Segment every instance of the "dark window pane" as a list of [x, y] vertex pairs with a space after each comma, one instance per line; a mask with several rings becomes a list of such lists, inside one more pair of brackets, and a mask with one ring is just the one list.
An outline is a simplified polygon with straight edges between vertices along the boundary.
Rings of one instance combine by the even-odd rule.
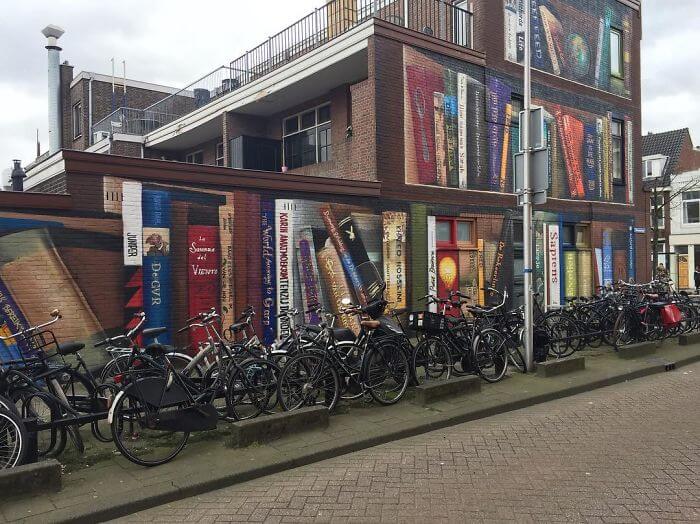
[[693, 201], [684, 203], [684, 219], [685, 223], [690, 224], [695, 224], [700, 223], [700, 202], [696, 201]]
[[564, 225], [562, 229], [562, 243], [565, 245], [575, 245], [575, 227], [572, 225]]
[[622, 41], [622, 34], [619, 30], [611, 29], [610, 34], [610, 73], [614, 76], [621, 77], [623, 76], [622, 55], [623, 46]]
[[306, 129], [312, 127], [316, 124], [316, 114], [314, 109], [301, 115], [301, 129]]
[[327, 122], [331, 120], [331, 112], [330, 110], [331, 108], [329, 104], [318, 109], [318, 122], [321, 123]]
[[317, 160], [316, 155], [316, 135], [315, 130], [310, 130], [300, 133], [301, 143], [302, 165], [308, 165], [316, 163]]
[[461, 221], [457, 223], [457, 241], [460, 242], [470, 243], [472, 240], [472, 222], [461, 222]]
[[298, 131], [298, 118], [299, 117], [295, 116], [285, 120], [285, 134], [289, 134]]
[[284, 140], [285, 165], [290, 169], [301, 167], [302, 163], [301, 158], [301, 135], [297, 134], [290, 137], [286, 137]]
[[618, 138], [613, 138], [612, 142], [613, 152], [613, 178], [616, 180], [623, 180], [623, 158], [622, 143], [622, 139]]
[[451, 221], [436, 221], [436, 237], [437, 241], [442, 242], [452, 242], [451, 231]]

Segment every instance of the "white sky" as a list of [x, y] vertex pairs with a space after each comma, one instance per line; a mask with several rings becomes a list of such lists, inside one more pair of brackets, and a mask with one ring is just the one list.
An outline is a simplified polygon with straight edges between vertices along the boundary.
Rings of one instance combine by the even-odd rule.
[[[75, 74], [82, 70], [110, 74], [112, 56], [119, 65], [126, 59], [127, 77], [178, 87], [182, 87], [219, 66], [225, 64], [321, 5], [323, 0], [267, 0], [256, 2], [241, 0], [216, 0], [203, 3], [179, 0], [120, 0], [116, 2], [99, 2], [92, 0], [4, 0], [0, 28], [0, 149], [0, 172], [11, 165], [12, 158], [21, 158], [24, 166], [35, 157], [35, 134], [38, 127], [43, 152], [47, 149], [46, 54], [41, 29], [50, 22], [63, 27], [67, 32], [60, 40], [62, 58], [75, 66]], [[697, 56], [697, 36], [700, 29], [700, 0], [644, 0], [643, 76], [643, 132], [690, 127], [696, 142], [700, 146], [700, 69]]]

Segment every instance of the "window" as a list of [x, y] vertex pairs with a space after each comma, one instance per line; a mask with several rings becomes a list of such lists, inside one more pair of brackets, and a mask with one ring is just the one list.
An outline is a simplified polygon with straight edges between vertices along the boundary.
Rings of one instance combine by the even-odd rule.
[[624, 162], [624, 122], [620, 120], [614, 119], [612, 121], [612, 145], [613, 167], [613, 182], [618, 183], [624, 183], [624, 174], [623, 170]]
[[682, 193], [683, 213], [683, 224], [700, 224], [700, 191], [690, 191]]
[[331, 108], [329, 103], [284, 119], [283, 124], [283, 139], [284, 165], [291, 169], [331, 160], [332, 156], [331, 121]]
[[[652, 227], [657, 227], [660, 229], [664, 229], [665, 226], [664, 221], [665, 216], [664, 213], [664, 198], [663, 194], [657, 194], [655, 199], [653, 195], [650, 198], [650, 214]], [[657, 220], [655, 222], [654, 217], [655, 213], [657, 214], [656, 218]], [[655, 208], [655, 201], [658, 206], [658, 208]]]
[[463, 247], [474, 244], [474, 220], [450, 219], [441, 219], [436, 221], [436, 243], [442, 247]]
[[79, 103], [74, 104], [72, 110], [73, 139], [78, 138], [82, 135], [82, 106], [81, 102], [77, 102]]
[[586, 225], [575, 225], [575, 242], [577, 248], [590, 248], [590, 236], [589, 227]]
[[622, 78], [623, 76], [623, 35], [621, 30], [615, 28], [611, 28], [610, 33], [610, 74], [615, 77]]
[[664, 167], [666, 163], [668, 157], [664, 156], [657, 156], [653, 158], [647, 158], [643, 160], [643, 174], [644, 178], [658, 178], [662, 176]]
[[217, 143], [216, 148], [216, 166], [223, 166], [225, 165], [224, 160], [224, 146], [222, 141], [221, 143]]
[[197, 164], [204, 164], [204, 157], [202, 149], [197, 151], [193, 152], [186, 155], [185, 160], [186, 163]]
[[574, 247], [576, 244], [576, 232], [575, 225], [569, 224], [563, 224], [561, 231], [561, 239], [563, 247]]

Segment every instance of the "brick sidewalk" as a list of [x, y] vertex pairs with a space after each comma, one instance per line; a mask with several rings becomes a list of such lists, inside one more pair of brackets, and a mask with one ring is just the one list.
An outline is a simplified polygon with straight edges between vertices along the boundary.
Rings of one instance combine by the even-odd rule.
[[403, 401], [396, 406], [382, 407], [372, 405], [345, 407], [332, 417], [329, 428], [292, 435], [265, 445], [256, 445], [243, 449], [231, 449], [224, 446], [225, 426], [213, 434], [204, 434], [199, 441], [194, 441], [171, 463], [155, 468], [141, 468], [116, 455], [109, 446], [94, 455], [93, 461], [71, 465], [63, 476], [64, 488], [61, 492], [19, 500], [4, 501], [0, 510], [0, 520], [13, 521], [21, 519], [61, 521], [79, 518], [89, 521], [118, 515], [245, 481], [265, 475], [436, 429], [592, 389], [631, 378], [661, 372], [666, 361], [700, 360], [700, 345], [680, 347], [674, 344], [660, 349], [656, 355], [634, 359], [621, 359], [608, 350], [583, 352], [587, 357], [587, 370], [552, 378], [540, 378], [534, 375], [515, 374], [498, 384], [485, 384], [481, 393], [437, 402], [426, 408]]
[[620, 522], [700, 521], [700, 363], [673, 373], [662, 374], [405, 439], [208, 493], [132, 515], [124, 522], [179, 521], [314, 522], [422, 522], [439, 521], [462, 522]]

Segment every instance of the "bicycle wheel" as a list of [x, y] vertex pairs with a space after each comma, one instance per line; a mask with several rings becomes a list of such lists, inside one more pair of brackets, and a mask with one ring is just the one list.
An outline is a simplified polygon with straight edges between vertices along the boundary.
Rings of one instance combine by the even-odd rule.
[[449, 380], [452, 370], [452, 362], [449, 350], [443, 342], [438, 337], [429, 337], [417, 345], [413, 353], [412, 360], [412, 365], [416, 379], [420, 385], [426, 381], [441, 380]]
[[25, 427], [21, 419], [14, 413], [8, 409], [0, 407], [0, 470], [12, 468], [21, 465], [27, 450], [28, 442], [28, 435]]
[[312, 352], [308, 352], [296, 356], [287, 362], [279, 377], [278, 388], [278, 395], [281, 406], [285, 411], [297, 409], [305, 406], [320, 405], [325, 405], [329, 410], [333, 410], [337, 403], [340, 391], [338, 374], [336, 370], [324, 355]]
[[173, 459], [185, 446], [189, 437], [189, 432], [183, 432], [154, 429], [153, 421], [161, 416], [167, 416], [170, 412], [191, 406], [189, 401], [165, 408], [155, 407], [140, 399], [136, 391], [132, 390], [119, 395], [111, 411], [111, 431], [115, 445], [124, 457], [136, 464], [149, 467], [164, 464]]
[[637, 319], [635, 313], [626, 308], [619, 312], [619, 313], [613, 327], [612, 339], [611, 341], [614, 348], [618, 348], [632, 343], [637, 339], [635, 338]]
[[374, 344], [370, 347], [364, 359], [363, 380], [373, 399], [384, 405], [390, 405], [399, 401], [407, 389], [409, 378], [409, 368], [408, 361], [404, 352], [398, 345], [390, 342]]
[[113, 379], [116, 375], [124, 373], [128, 370], [131, 356], [128, 354], [123, 354], [114, 358], [104, 366], [100, 374], [100, 382], [104, 383], [111, 379]]
[[560, 314], [556, 313], [545, 317], [543, 323], [548, 332], [550, 338], [548, 351], [553, 356], [557, 358], [562, 358], [570, 356], [578, 349], [581, 342], [580, 334], [575, 322], [569, 318]]
[[480, 331], [474, 339], [473, 348], [473, 358], [477, 373], [488, 382], [496, 382], [501, 380], [506, 373], [508, 361], [507, 341], [505, 336], [501, 332], [494, 328], [488, 328]]
[[236, 420], [244, 420], [256, 417], [265, 411], [269, 411], [273, 406], [272, 400], [275, 396], [277, 389], [277, 382], [280, 372], [279, 368], [270, 361], [262, 359], [250, 359], [238, 365], [234, 364], [230, 369], [231, 374], [226, 384], [226, 402], [229, 416]]

